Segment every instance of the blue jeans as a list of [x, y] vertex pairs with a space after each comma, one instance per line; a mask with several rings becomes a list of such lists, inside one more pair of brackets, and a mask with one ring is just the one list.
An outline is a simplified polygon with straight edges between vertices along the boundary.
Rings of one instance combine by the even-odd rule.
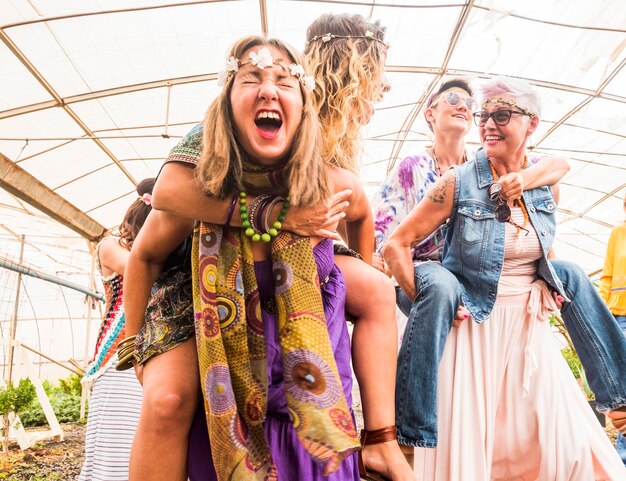
[[401, 289], [397, 288], [397, 304], [404, 314], [409, 318], [398, 357], [396, 384], [396, 422], [399, 444], [426, 447], [435, 447], [437, 443], [437, 398], [438, 366], [442, 356], [455, 313], [461, 301], [461, 287], [455, 276], [437, 262], [425, 262], [414, 266], [415, 284], [418, 294], [412, 303]]
[[[409, 317], [399, 354], [396, 384], [396, 421], [399, 444], [426, 447], [435, 447], [437, 443], [437, 408], [436, 397], [439, 365], [453, 318], [460, 303], [460, 286], [456, 278], [438, 263], [428, 262], [415, 266], [415, 280], [418, 296], [412, 303], [400, 289], [397, 293], [398, 307]], [[586, 373], [591, 389], [595, 392], [597, 409], [604, 411], [626, 405], [626, 346], [626, 339], [615, 319], [606, 306], [588, 277], [578, 265], [565, 261], [551, 261], [557, 275], [561, 279], [570, 302], [563, 303], [561, 314]]]
[[566, 291], [567, 297], [572, 301], [564, 303], [561, 309], [561, 315], [585, 371], [591, 390], [595, 393], [597, 411], [607, 411], [626, 405], [626, 340], [620, 327], [584, 271], [576, 264], [566, 261], [556, 260], [551, 262]]
[[[626, 466], [626, 438], [620, 433], [618, 433], [616, 448], [621, 459]], [[625, 336], [626, 336], [626, 316], [617, 316], [616, 314], [615, 318]]]

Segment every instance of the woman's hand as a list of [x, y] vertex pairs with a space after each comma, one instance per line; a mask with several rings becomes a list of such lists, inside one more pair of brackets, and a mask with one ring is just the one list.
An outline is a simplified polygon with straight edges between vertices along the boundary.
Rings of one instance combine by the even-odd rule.
[[555, 303], [558, 309], [561, 310], [563, 303], [565, 299], [559, 294], [555, 291], [553, 291], [553, 297], [555, 301]]
[[499, 178], [498, 182], [502, 187], [500, 194], [503, 199], [507, 201], [517, 199], [521, 197], [524, 189], [524, 180], [521, 174], [517, 172], [512, 172], [504, 175]]
[[341, 240], [341, 236], [336, 232], [338, 223], [346, 216], [346, 210], [349, 205], [348, 199], [352, 192], [349, 188], [334, 194], [326, 200], [314, 205], [296, 208], [290, 207], [284, 220], [282, 229], [302, 236], [313, 237], [325, 237], [337, 240]]
[[457, 328], [460, 327], [461, 323], [465, 320], [469, 319], [470, 315], [468, 309], [464, 306], [462, 305], [457, 308], [457, 311], [454, 319], [453, 320], [453, 327]]
[[541, 158], [538, 162], [525, 169], [520, 172], [511, 172], [499, 178], [498, 182], [502, 187], [501, 196], [507, 201], [514, 200], [520, 198], [524, 190], [528, 190], [542, 186], [553, 186], [553, 190], [565, 174], [569, 171], [570, 167], [568, 160], [560, 157], [555, 157], [547, 156]]

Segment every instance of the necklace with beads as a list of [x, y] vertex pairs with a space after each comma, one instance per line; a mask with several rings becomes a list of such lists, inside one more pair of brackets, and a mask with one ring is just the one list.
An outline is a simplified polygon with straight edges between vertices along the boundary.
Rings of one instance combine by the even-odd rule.
[[[289, 200], [281, 196], [272, 196], [268, 194], [263, 194], [256, 197], [250, 204], [250, 208], [248, 208], [247, 201], [247, 193], [244, 191], [239, 192], [240, 216], [245, 235], [255, 242], [262, 241], [266, 243], [270, 242], [272, 238], [277, 236], [281, 229], [284, 220], [289, 208]], [[277, 220], [270, 225], [269, 216], [275, 204], [281, 201], [283, 202]]]

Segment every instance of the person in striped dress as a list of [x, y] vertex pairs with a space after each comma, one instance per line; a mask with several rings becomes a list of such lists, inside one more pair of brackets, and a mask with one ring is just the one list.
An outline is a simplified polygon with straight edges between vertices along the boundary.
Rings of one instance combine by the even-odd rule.
[[117, 347], [120, 340], [125, 338], [125, 319], [123, 307], [123, 276], [128, 256], [134, 240], [151, 210], [151, 194], [156, 179], [150, 178], [140, 182], [137, 187], [138, 197], [128, 209], [117, 233], [101, 240], [96, 249], [97, 262], [106, 294], [106, 312], [98, 334], [94, 356], [82, 380], [84, 386], [91, 389], [85, 446], [85, 459], [78, 481], [127, 481], [130, 451], [140, 414], [142, 398], [142, 388], [133, 371], [116, 371]]

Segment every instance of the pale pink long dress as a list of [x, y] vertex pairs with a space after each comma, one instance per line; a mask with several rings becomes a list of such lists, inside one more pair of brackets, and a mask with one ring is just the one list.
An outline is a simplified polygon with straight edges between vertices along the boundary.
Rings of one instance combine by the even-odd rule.
[[[514, 225], [507, 224], [504, 268], [498, 287], [498, 297], [491, 316], [482, 325], [466, 320], [460, 328], [451, 331], [440, 367], [438, 394], [439, 443], [436, 449], [416, 448], [415, 469], [418, 481], [588, 481], [599, 480], [626, 481], [626, 470], [593, 413], [560, 352], [547, 318], [548, 312], [555, 309], [553, 298], [545, 283], [536, 277], [537, 261], [542, 254], [535, 230], [529, 225], [530, 234], [521, 236], [521, 245]], [[522, 223], [524, 219], [519, 208], [513, 208], [514, 221]]]

